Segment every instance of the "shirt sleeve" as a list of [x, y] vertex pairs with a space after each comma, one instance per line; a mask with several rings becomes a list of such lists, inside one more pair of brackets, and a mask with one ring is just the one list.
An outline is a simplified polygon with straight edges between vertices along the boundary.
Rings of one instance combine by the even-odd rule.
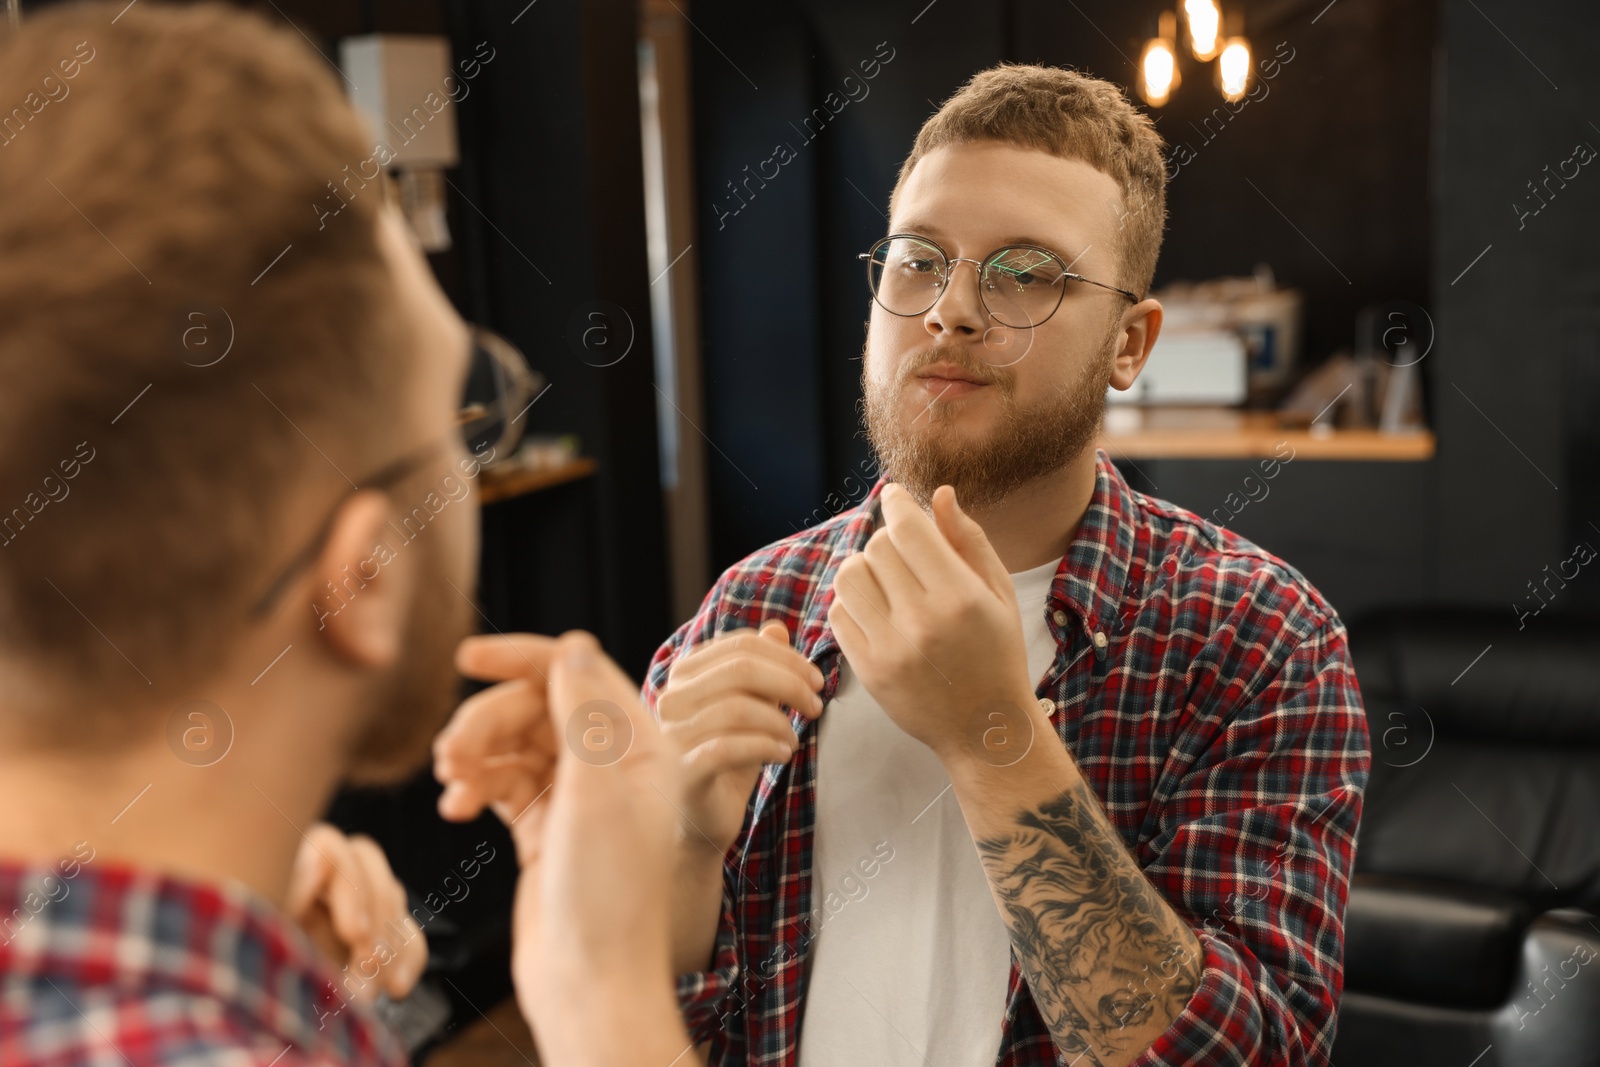
[[1199, 987], [1177, 1019], [1135, 1063], [1139, 1065], [1318, 1065], [1328, 1063], [1342, 988], [1343, 920], [1358, 823], [1370, 765], [1368, 728], [1342, 622], [1330, 616], [1296, 647], [1260, 692], [1200, 728], [1187, 767], [1160, 811], [1161, 831], [1141, 858], [1147, 876], [1174, 908], [1189, 920], [1204, 954]]
[[725, 888], [723, 902], [710, 971], [684, 973], [677, 978], [676, 991], [691, 1039], [697, 1044], [710, 1041], [720, 1032], [726, 1037], [734, 1035], [737, 1020], [744, 1007], [743, 997], [733, 995], [739, 974], [736, 952], [734, 919], [731, 900]]
[[[709, 970], [682, 974], [676, 980], [676, 990], [687, 1028], [696, 1045], [711, 1040], [719, 1032], [730, 1033], [728, 1027], [743, 1008], [742, 998], [730, 996], [738, 979], [735, 926], [732, 895], [727, 884], [727, 866], [725, 861], [722, 909]], [[658, 701], [672, 663], [681, 655], [715, 634], [723, 591], [728, 578], [725, 574], [708, 593], [696, 615], [677, 629], [655, 654], [647, 671], [641, 695], [651, 714], [659, 717]]]
[[720, 577], [707, 594], [693, 617], [677, 628], [652, 657], [641, 691], [641, 697], [649, 711], [659, 719], [658, 703], [661, 692], [665, 687], [668, 673], [673, 663], [701, 643], [711, 638], [716, 632], [723, 596], [729, 580], [729, 572]]

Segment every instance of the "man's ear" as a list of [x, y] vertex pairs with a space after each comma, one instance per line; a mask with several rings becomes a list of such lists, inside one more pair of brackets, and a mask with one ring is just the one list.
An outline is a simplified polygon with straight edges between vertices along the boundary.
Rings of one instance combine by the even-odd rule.
[[1151, 297], [1124, 311], [1119, 329], [1119, 345], [1114, 354], [1114, 363], [1109, 384], [1121, 392], [1131, 388], [1142, 370], [1159, 335], [1163, 320], [1163, 310], [1159, 302]]
[[391, 521], [389, 497], [378, 491], [361, 491], [347, 498], [333, 517], [329, 535], [311, 570], [316, 631], [335, 656], [359, 668], [384, 668], [393, 663], [401, 649], [410, 572], [397, 556], [398, 543]]

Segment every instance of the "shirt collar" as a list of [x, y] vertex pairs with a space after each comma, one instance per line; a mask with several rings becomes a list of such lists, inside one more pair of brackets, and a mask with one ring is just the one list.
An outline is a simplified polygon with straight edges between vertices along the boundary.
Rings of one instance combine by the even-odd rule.
[[[1128, 577], [1139, 512], [1133, 492], [1104, 451], [1097, 449], [1094, 487], [1089, 504], [1051, 584], [1046, 607], [1051, 611], [1068, 608], [1092, 644], [1096, 633], [1115, 634]], [[882, 491], [891, 479], [882, 476], [834, 534], [834, 549], [821, 578], [823, 595], [813, 598], [805, 625], [818, 636], [811, 653], [813, 660], [838, 648], [836, 640], [826, 621], [834, 574], [847, 557], [862, 550], [881, 521]]]
[[1061, 603], [1073, 609], [1091, 641], [1096, 633], [1115, 634], [1121, 612], [1137, 530], [1139, 512], [1131, 489], [1103, 450], [1097, 450], [1095, 484], [1091, 499], [1053, 582], [1050, 596], [1052, 604]]
[[66, 987], [115, 985], [126, 991], [170, 992], [175, 989], [215, 1001], [252, 1019], [255, 1028], [319, 1060], [403, 1064], [408, 1061], [395, 1036], [352, 997], [303, 932], [268, 901], [241, 883], [194, 881], [108, 860], [42, 865], [0, 860], [0, 915], [12, 918], [9, 940], [0, 942], [0, 978], [23, 974], [49, 978]]

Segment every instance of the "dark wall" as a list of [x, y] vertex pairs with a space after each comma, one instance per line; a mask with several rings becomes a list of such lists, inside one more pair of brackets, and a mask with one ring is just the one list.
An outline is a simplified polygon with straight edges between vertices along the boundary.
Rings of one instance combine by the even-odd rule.
[[[695, 5], [694, 83], [709, 435], [727, 458], [712, 457], [713, 562], [719, 566], [828, 514], [830, 502], [848, 501], [868, 453], [855, 409], [868, 296], [855, 255], [886, 231], [887, 198], [901, 161], [922, 121], [971, 74], [1004, 59], [1072, 66], [1128, 87], [1143, 40], [1154, 30], [1152, 7], [1046, 0], [940, 0], [934, 5], [816, 0], [757, 17], [735, 0], [704, 0]], [[1356, 311], [1367, 304], [1403, 299], [1426, 305], [1431, 259], [1428, 210], [1429, 128], [1438, 9], [1433, 1], [1343, 0], [1324, 12], [1325, 3], [1248, 3], [1244, 27], [1259, 56], [1281, 59], [1264, 95], [1230, 112], [1207, 79], [1211, 68], [1189, 62], [1171, 105], [1150, 110], [1169, 146], [1169, 227], [1155, 282], [1248, 273], [1263, 260], [1307, 295], [1306, 352], [1313, 360], [1352, 343]], [[848, 103], [819, 133], [795, 128], [882, 43], [894, 51], [862, 99]], [[780, 141], [797, 154], [771, 182], [731, 193]], [[1405, 516], [1410, 528], [1429, 523], [1431, 513]]]
[[[520, 347], [550, 386], [525, 416], [529, 434], [577, 434], [583, 452], [600, 461], [594, 482], [488, 508], [480, 595], [490, 628], [554, 631], [577, 627], [593, 630], [621, 665], [637, 678], [674, 622], [668, 614], [663, 515], [659, 479], [636, 65], [637, 15], [633, 0], [530, 4], [527, 0], [274, 0], [249, 4], [273, 20], [291, 20], [332, 63], [341, 37], [368, 32], [446, 34], [458, 59], [489, 56], [455, 108], [462, 162], [447, 174], [453, 248], [429, 259], [441, 284], [464, 316], [499, 331]], [[629, 354], [609, 367], [576, 341], [571, 326], [598, 300], [608, 304], [606, 323], [620, 348], [631, 337]]]
[[[1595, 357], [1600, 325], [1600, 265], [1595, 238], [1600, 232], [1600, 161], [1567, 165], [1565, 188], [1558, 173], [1579, 142], [1600, 150], [1600, 81], [1592, 44], [1600, 33], [1600, 8], [1588, 0], [1554, 0], [1536, 5], [1478, 4], [1448, 0], [1443, 17], [1448, 58], [1438, 130], [1440, 159], [1435, 208], [1437, 247], [1433, 273], [1439, 331], [1436, 373], [1441, 444], [1437, 498], [1441, 516], [1438, 565], [1445, 599], [1539, 607], [1527, 587], [1559, 569], [1580, 539], [1600, 549], [1600, 446], [1595, 429], [1600, 410], [1600, 370]], [[1600, 606], [1600, 565], [1589, 564], [1570, 582], [1550, 585], [1557, 604]], [[1528, 187], [1537, 182], [1544, 206]]]
[[[464, 257], [476, 265], [478, 282], [466, 286], [490, 324], [519, 345], [551, 386], [528, 413], [529, 433], [579, 434], [584, 452], [600, 461], [587, 546], [552, 540], [532, 525], [516, 550], [536, 556], [553, 581], [591, 556], [598, 562], [596, 631], [606, 649], [637, 678], [673, 623], [668, 614], [663, 508], [660, 489], [636, 63], [637, 11], [631, 0], [530, 4], [525, 0], [450, 0], [446, 10], [458, 53], [467, 54], [482, 40], [499, 51], [479, 78], [480, 107], [462, 111], [463, 160], [451, 206], [453, 222], [462, 226]], [[580, 342], [596, 301], [607, 305], [605, 324], [620, 347], [632, 340], [626, 356], [608, 367]], [[534, 523], [543, 498], [534, 498], [527, 510]], [[576, 604], [567, 624], [584, 625]]]
[[[1225, 4], [1230, 11], [1240, 11], [1257, 60], [1274, 60], [1254, 97], [1229, 106], [1209, 81], [1215, 66], [1180, 57], [1183, 83], [1166, 106], [1147, 109], [1169, 147], [1169, 227], [1155, 282], [1250, 274], [1258, 261], [1272, 264], [1280, 282], [1306, 293], [1305, 350], [1314, 359], [1351, 343], [1356, 312], [1375, 299], [1426, 302], [1429, 260], [1428, 144], [1437, 6], [1433, 0], [1311, 2]], [[1044, 0], [1019, 0], [1013, 58], [1076, 67], [1130, 87], [1154, 5], [1064, 5]]]

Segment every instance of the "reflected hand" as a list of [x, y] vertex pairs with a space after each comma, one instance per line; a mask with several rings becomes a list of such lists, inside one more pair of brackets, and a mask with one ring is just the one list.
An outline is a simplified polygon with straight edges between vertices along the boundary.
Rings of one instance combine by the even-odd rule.
[[338, 968], [346, 968], [362, 982], [353, 995], [369, 1005], [383, 992], [398, 1000], [407, 996], [420, 978], [428, 962], [426, 938], [409, 912], [405, 890], [393, 873], [381, 848], [365, 835], [348, 836], [324, 822], [309, 827], [294, 861], [284, 907], [288, 915], [305, 930], [324, 955]]
[[722, 632], [673, 663], [657, 706], [663, 729], [684, 752], [685, 792], [683, 839], [691, 845], [704, 845], [720, 858], [732, 846], [743, 824], [745, 811], [764, 764], [789, 762], [798, 744], [792, 724], [780, 705], [793, 706], [811, 719], [821, 713], [822, 672], [790, 646], [787, 631], [779, 621], [767, 621], [758, 632], [746, 628]]

